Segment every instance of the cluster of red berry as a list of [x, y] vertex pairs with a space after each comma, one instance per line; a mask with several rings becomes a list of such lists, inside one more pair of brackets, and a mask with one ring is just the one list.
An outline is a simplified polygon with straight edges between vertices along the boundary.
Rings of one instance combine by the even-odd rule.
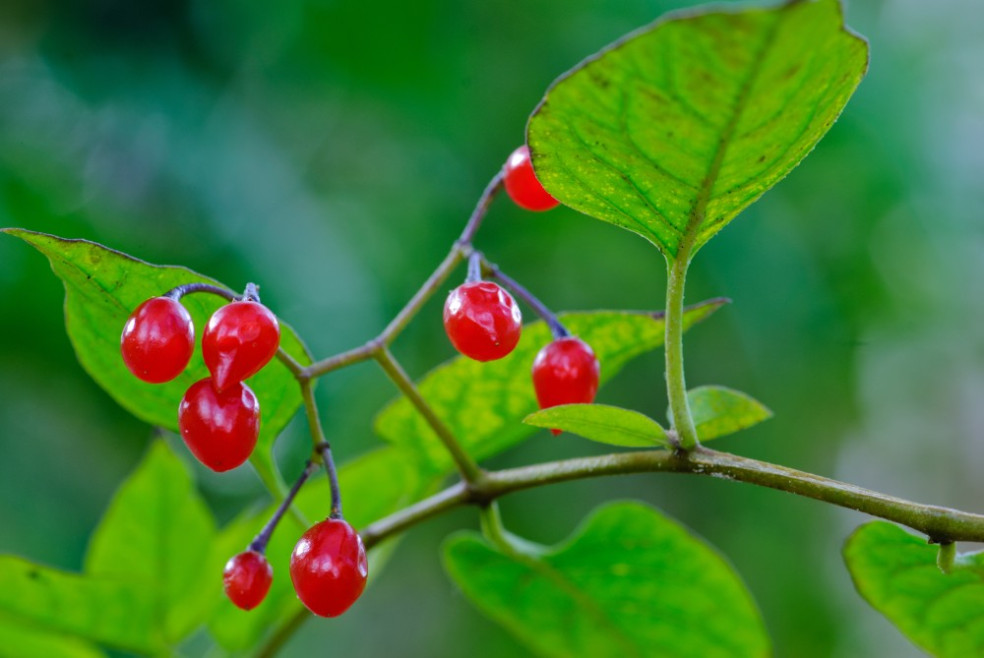
[[[211, 376], [192, 384], [180, 402], [178, 416], [180, 433], [191, 452], [207, 467], [222, 472], [240, 465], [249, 457], [257, 441], [260, 420], [258, 398], [243, 381], [257, 373], [275, 356], [280, 344], [280, 329], [276, 316], [257, 300], [252, 286], [243, 297], [220, 308], [210, 317], [202, 337], [202, 355]], [[342, 517], [334, 515], [308, 529], [298, 541], [290, 559], [290, 577], [301, 602], [316, 615], [335, 617], [349, 608], [362, 593], [368, 576], [367, 558], [361, 538]], [[121, 352], [125, 364], [134, 375], [145, 382], [161, 383], [173, 380], [186, 368], [194, 351], [195, 335], [192, 318], [178, 299], [195, 286], [186, 286], [142, 303], [128, 318], [121, 337]], [[274, 528], [311, 471], [310, 464], [274, 516], [246, 550], [227, 561], [223, 575], [225, 593], [236, 606], [248, 611], [261, 603], [271, 587], [273, 573], [264, 551]]]
[[[474, 268], [465, 283], [451, 291], [446, 301], [443, 316], [444, 326], [451, 343], [463, 355], [482, 362], [503, 358], [513, 351], [519, 340], [522, 327], [521, 313], [512, 296], [495, 282], [482, 280]], [[591, 347], [579, 338], [569, 335], [552, 314], [549, 320], [555, 339], [539, 351], [532, 365], [533, 384], [540, 409], [565, 404], [593, 402], [598, 387], [600, 370], [598, 361]], [[528, 210], [539, 211], [548, 210], [558, 205], [558, 201], [547, 192], [535, 177], [528, 148], [524, 145], [516, 149], [505, 162], [503, 182], [506, 192], [516, 204]]]
[[[281, 332], [276, 316], [261, 304], [251, 283], [243, 296], [218, 309], [209, 319], [202, 337], [202, 355], [211, 376], [192, 384], [179, 404], [179, 430], [190, 451], [204, 464], [215, 471], [226, 471], [245, 462], [257, 442], [260, 420], [258, 398], [243, 381], [257, 373], [278, 353]], [[340, 615], [358, 599], [365, 587], [369, 570], [362, 537], [342, 518], [337, 481], [327, 444], [321, 444], [322, 457], [333, 484], [332, 515], [308, 529], [297, 542], [290, 559], [290, 576], [298, 597], [310, 611], [325, 618]], [[223, 294], [218, 288], [193, 283], [142, 303], [129, 318], [120, 337], [123, 360], [133, 374], [145, 382], [160, 383], [175, 379], [187, 366], [194, 351], [195, 335], [192, 319], [179, 300], [184, 293], [202, 290]], [[463, 354], [481, 362], [506, 357], [518, 343], [522, 325], [521, 313], [511, 295], [494, 282], [481, 280], [479, 263], [473, 256], [467, 282], [450, 293], [444, 311], [444, 326], [453, 344]], [[598, 385], [599, 364], [590, 346], [568, 333], [546, 308], [535, 301], [535, 307], [550, 324], [555, 340], [541, 349], [533, 364], [533, 384], [541, 408], [567, 403], [592, 402]], [[264, 553], [270, 536], [312, 470], [310, 461], [287, 497], [246, 550], [228, 559], [223, 575], [225, 593], [232, 603], [247, 611], [262, 603], [272, 585], [273, 571]], [[502, 180], [508, 194], [521, 207], [536, 211], [547, 210], [559, 204], [537, 181], [525, 145], [512, 154], [504, 167]]]
[[[180, 402], [178, 413], [180, 433], [189, 449], [204, 465], [218, 472], [227, 471], [240, 465], [247, 460], [256, 444], [260, 425], [260, 408], [256, 396], [244, 380], [259, 372], [273, 357], [279, 348], [280, 330], [276, 316], [258, 301], [246, 296], [240, 301], [234, 301], [218, 309], [209, 319], [202, 337], [202, 356], [211, 375], [191, 385]], [[147, 300], [136, 309], [125, 324], [121, 339], [121, 351], [125, 364], [136, 377], [149, 383], [162, 383], [175, 379], [187, 366], [194, 350], [195, 334], [190, 314], [175, 296], [166, 295]]]

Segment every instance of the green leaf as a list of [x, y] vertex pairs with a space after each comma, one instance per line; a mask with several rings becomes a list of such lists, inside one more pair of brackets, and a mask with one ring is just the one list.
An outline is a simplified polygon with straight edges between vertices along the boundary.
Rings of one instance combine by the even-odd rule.
[[160, 652], [167, 646], [158, 625], [157, 611], [143, 584], [123, 579], [98, 578], [69, 573], [34, 564], [15, 556], [0, 556], [0, 614], [19, 623], [41, 629], [70, 634], [115, 647], [146, 653]]
[[741, 392], [721, 386], [705, 386], [694, 388], [686, 393], [699, 440], [706, 441], [728, 435], [757, 424], [772, 417], [772, 412], [758, 401]]
[[153, 599], [162, 634], [170, 644], [175, 645], [199, 625], [210, 613], [218, 597], [213, 588], [203, 587], [203, 583], [215, 579], [222, 565], [202, 559], [211, 549], [216, 533], [214, 520], [198, 493], [186, 467], [163, 441], [155, 441], [141, 464], [117, 492], [91, 540], [85, 563], [85, 572], [92, 576], [121, 579], [142, 584], [148, 597]]
[[183, 464], [162, 440], [152, 444], [144, 460], [117, 492], [90, 543], [83, 574], [61, 572], [10, 556], [0, 557], [0, 614], [45, 631], [66, 633], [108, 645], [141, 652], [154, 653], [175, 646], [208, 618], [219, 592], [205, 585], [222, 567], [207, 559], [215, 537], [214, 523]]
[[617, 407], [598, 404], [571, 404], [552, 407], [537, 412], [526, 417], [523, 422], [534, 426], [571, 432], [591, 440], [611, 445], [630, 447], [669, 447], [669, 442], [665, 430], [656, 421], [641, 413]]
[[[499, 453], [525, 439], [536, 430], [521, 423], [522, 419], [538, 409], [529, 373], [536, 353], [552, 339], [543, 321], [524, 326], [520, 342], [509, 356], [493, 362], [481, 363], [462, 357], [457, 357], [433, 370], [418, 383], [419, 391], [473, 457], [480, 460]], [[567, 328], [590, 344], [601, 364], [601, 384], [610, 379], [631, 359], [662, 345], [664, 336], [664, 322], [661, 314], [634, 312], [600, 311], [564, 314], [561, 318]], [[442, 445], [427, 423], [406, 399], [400, 398], [387, 406], [376, 419], [376, 431], [387, 441], [406, 447], [419, 458], [421, 466], [435, 473], [446, 473], [454, 467]], [[687, 309], [684, 319], [685, 328], [706, 318], [721, 306], [726, 300], [711, 300]]]
[[[238, 651], [256, 647], [267, 634], [300, 612], [302, 608], [293, 589], [288, 573], [289, 557], [297, 540], [306, 528], [293, 516], [289, 514], [283, 518], [268, 547], [267, 555], [274, 570], [274, 580], [266, 599], [252, 611], [244, 612], [222, 598], [209, 623], [209, 628], [216, 641], [227, 651]], [[390, 447], [374, 451], [343, 465], [339, 470], [340, 486], [346, 501], [346, 519], [356, 527], [360, 528], [411, 503], [429, 491], [430, 487], [418, 479], [413, 460], [400, 449]], [[214, 552], [222, 561], [244, 549], [273, 513], [275, 505], [269, 505], [260, 511], [243, 515], [223, 530]], [[330, 493], [324, 471], [317, 471], [296, 498], [296, 506], [312, 523], [326, 517], [330, 508]], [[377, 577], [396, 546], [396, 542], [387, 542], [370, 550], [370, 583]], [[216, 592], [221, 584], [216, 579]]]
[[857, 529], [848, 540], [844, 549], [844, 557], [858, 592], [877, 610], [883, 614], [911, 640], [931, 654], [940, 658], [957, 658], [984, 655], [984, 557], [980, 553], [957, 558], [958, 567], [949, 574], [942, 573], [936, 562], [938, 549], [923, 538], [914, 536], [894, 524], [879, 521], [866, 524]]
[[[183, 267], [152, 265], [86, 240], [69, 240], [21, 229], [2, 229], [7, 233], [23, 240], [49, 258], [54, 273], [64, 282], [66, 291], [65, 310], [67, 331], [81, 365], [117, 402], [140, 419], [157, 426], [177, 431], [177, 407], [190, 384], [209, 375], [198, 349], [186, 371], [174, 380], [164, 384], [151, 384], [140, 381], [127, 370], [120, 355], [120, 336], [126, 319], [140, 303], [182, 284], [200, 282], [222, 286], [217, 282]], [[261, 430], [254, 463], [269, 476], [269, 456], [273, 442], [302, 403], [299, 389], [288, 369], [275, 359], [248, 382], [261, 404]], [[217, 296], [206, 294], [192, 294], [181, 299], [192, 317], [199, 336], [211, 314], [226, 302]], [[290, 327], [281, 322], [281, 347], [303, 365], [311, 362], [308, 352]]]
[[15, 620], [0, 618], [0, 638], [4, 638], [0, 646], [0, 658], [105, 658], [105, 653], [88, 643], [79, 639], [26, 627]]
[[713, 549], [655, 510], [639, 503], [612, 503], [594, 512], [571, 539], [558, 546], [538, 552], [503, 551], [473, 532], [457, 533], [445, 544], [444, 559], [447, 571], [471, 601], [540, 656], [592, 658], [659, 656], [663, 657], [744, 658], [769, 655], [770, 648], [763, 622], [752, 598], [731, 566]]
[[839, 0], [820, 0], [816, 2], [788, 2], [771, 9], [721, 10], [671, 15], [590, 57], [555, 82], [529, 120], [528, 139], [537, 176], [551, 194], [572, 208], [635, 232], [654, 243], [670, 260], [685, 251], [688, 258], [741, 211], [790, 172], [807, 155], [835, 121], [867, 70], [867, 43], [844, 27]]

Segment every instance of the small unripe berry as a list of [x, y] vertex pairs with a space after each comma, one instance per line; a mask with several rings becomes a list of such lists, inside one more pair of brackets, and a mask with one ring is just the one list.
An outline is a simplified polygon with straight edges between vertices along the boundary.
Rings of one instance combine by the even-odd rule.
[[223, 574], [223, 583], [225, 593], [232, 603], [244, 610], [251, 610], [261, 603], [269, 591], [272, 581], [273, 571], [267, 560], [263, 554], [252, 550], [247, 550], [230, 558], [225, 566]]
[[528, 147], [524, 145], [514, 150], [507, 160], [504, 169], [504, 184], [507, 193], [515, 203], [526, 210], [535, 211], [545, 211], [556, 207], [560, 202], [547, 192], [537, 178], [534, 172]]
[[190, 315], [181, 303], [169, 297], [156, 297], [143, 302], [128, 318], [121, 336], [121, 353], [125, 364], [134, 375], [145, 382], [160, 383], [170, 381], [179, 375], [189, 363], [194, 349], [194, 328]]
[[343, 613], [359, 598], [365, 587], [368, 574], [367, 558], [361, 538], [347, 522], [341, 519], [330, 518], [309, 528], [296, 544], [290, 560], [290, 574], [296, 593], [302, 602], [312, 613], [324, 617], [335, 617]]
[[522, 316], [519, 308], [509, 294], [494, 282], [478, 281], [463, 284], [451, 292], [446, 301], [443, 314], [444, 326], [449, 339], [458, 351], [471, 358], [483, 362], [503, 358], [514, 349], [519, 340], [522, 327]]
[[181, 435], [189, 449], [204, 465], [217, 472], [227, 471], [240, 465], [248, 459], [257, 441], [260, 424], [260, 409], [256, 396], [248, 386], [238, 382], [223, 392], [217, 392], [210, 377], [192, 384], [179, 404], [179, 427]]
[[219, 308], [210, 318], [204, 330], [202, 340], [202, 353], [206, 365], [212, 375], [217, 390], [221, 391], [255, 374], [267, 364], [277, 352], [280, 341], [280, 329], [276, 316], [258, 301], [236, 301]]
[[[598, 361], [594, 353], [586, 343], [577, 337], [570, 336], [557, 339], [542, 348], [535, 358], [532, 370], [532, 377], [537, 400], [541, 409], [564, 404], [585, 403], [593, 402], [599, 383], [600, 369]], [[556, 436], [560, 430], [551, 430]]]

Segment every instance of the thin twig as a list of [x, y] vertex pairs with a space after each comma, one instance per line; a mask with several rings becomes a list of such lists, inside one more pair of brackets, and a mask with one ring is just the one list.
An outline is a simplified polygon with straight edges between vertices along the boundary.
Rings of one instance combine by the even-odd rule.
[[389, 377], [403, 394], [424, 418], [451, 456], [463, 480], [471, 485], [479, 485], [485, 474], [474, 460], [464, 449], [451, 430], [421, 395], [413, 381], [388, 349], [384, 349], [376, 354], [376, 359]]

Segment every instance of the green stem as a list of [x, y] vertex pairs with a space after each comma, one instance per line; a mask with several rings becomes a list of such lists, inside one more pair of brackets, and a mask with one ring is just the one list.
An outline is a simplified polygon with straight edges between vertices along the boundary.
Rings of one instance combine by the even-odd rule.
[[401, 392], [424, 418], [451, 456], [463, 480], [471, 486], [479, 486], [484, 478], [484, 472], [464, 449], [449, 428], [422, 396], [412, 380], [387, 348], [383, 348], [374, 355], [380, 365]]
[[951, 573], [955, 565], [956, 551], [955, 543], [951, 541], [940, 543], [937, 558], [937, 565], [941, 572], [947, 575]]
[[668, 260], [668, 267], [665, 324], [665, 343], [666, 383], [671, 415], [671, 422], [681, 449], [692, 452], [699, 444], [697, 434], [687, 398], [683, 359], [683, 308], [686, 277], [689, 261], [687, 253], [678, 253], [676, 260]]
[[724, 478], [779, 490], [847, 508], [901, 524], [924, 534], [940, 544], [958, 541], [984, 542], [984, 515], [913, 502], [816, 475], [766, 462], [699, 447], [690, 453], [682, 454], [664, 450], [635, 451], [557, 461], [485, 473], [484, 481], [478, 486], [467, 487], [460, 483], [369, 525], [360, 532], [367, 548], [436, 515], [465, 504], [487, 505], [499, 497], [522, 490], [563, 482], [603, 476], [652, 472], [673, 472]]

